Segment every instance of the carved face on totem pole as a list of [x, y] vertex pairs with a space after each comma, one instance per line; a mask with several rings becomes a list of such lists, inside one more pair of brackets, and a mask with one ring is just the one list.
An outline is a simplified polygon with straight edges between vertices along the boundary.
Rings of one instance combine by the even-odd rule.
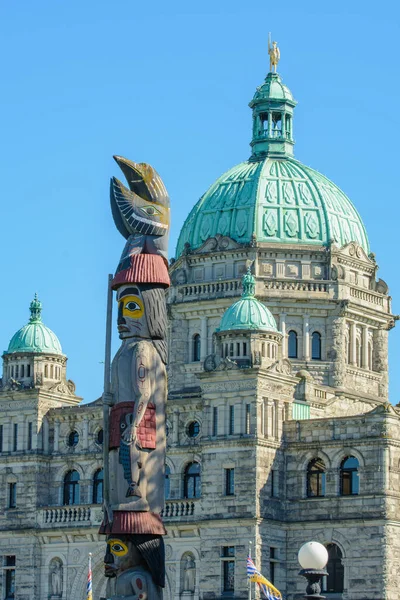
[[143, 561], [140, 553], [132, 542], [125, 536], [123, 540], [118, 537], [110, 536], [107, 540], [107, 550], [104, 558], [105, 572], [105, 577], [114, 577], [130, 568], [140, 565]]
[[129, 284], [120, 287], [117, 292], [118, 312], [118, 318], [117, 322], [119, 335], [120, 339], [124, 339], [134, 337], [146, 339], [150, 339], [150, 334], [147, 321], [144, 299], [143, 299], [139, 285]]

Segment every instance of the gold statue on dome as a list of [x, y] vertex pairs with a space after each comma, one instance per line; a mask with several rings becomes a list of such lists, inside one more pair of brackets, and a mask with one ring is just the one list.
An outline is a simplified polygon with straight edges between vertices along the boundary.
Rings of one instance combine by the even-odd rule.
[[269, 33], [268, 44], [268, 53], [270, 57], [270, 72], [272, 72], [276, 73], [277, 71], [277, 66], [280, 59], [280, 51], [275, 40], [274, 40], [271, 45], [271, 33]]

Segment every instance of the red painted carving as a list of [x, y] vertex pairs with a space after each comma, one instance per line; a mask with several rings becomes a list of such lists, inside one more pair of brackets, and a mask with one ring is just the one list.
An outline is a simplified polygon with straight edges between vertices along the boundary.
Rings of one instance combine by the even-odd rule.
[[[138, 429], [138, 442], [143, 449], [156, 449], [156, 412], [155, 405], [149, 402]], [[119, 448], [121, 439], [120, 426], [121, 420], [128, 414], [132, 414], [134, 409], [135, 402], [122, 402], [112, 406], [110, 413], [110, 426], [109, 449]]]

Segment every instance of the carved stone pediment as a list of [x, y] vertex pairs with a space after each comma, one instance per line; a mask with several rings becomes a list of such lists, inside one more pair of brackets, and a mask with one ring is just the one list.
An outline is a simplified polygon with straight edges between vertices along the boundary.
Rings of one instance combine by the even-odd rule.
[[75, 396], [75, 391], [76, 387], [73, 381], [71, 380], [67, 380], [69, 381], [64, 381], [58, 382], [53, 385], [49, 388], [49, 391], [55, 393], [71, 396]]
[[208, 238], [199, 248], [193, 251], [193, 254], [199, 254], [213, 252], [231, 250], [242, 248], [243, 246], [235, 241], [231, 238], [227, 236], [223, 236], [219, 234], [215, 234], [217, 236]]
[[398, 412], [393, 405], [388, 402], [386, 402], [378, 406], [369, 412], [368, 415], [390, 414], [399, 417], [399, 413]]
[[361, 246], [355, 242], [351, 242], [339, 249], [340, 254], [343, 254], [353, 259], [357, 259], [370, 264], [374, 263]]
[[289, 359], [280, 359], [268, 367], [268, 371], [286, 375], [292, 375], [292, 365]]

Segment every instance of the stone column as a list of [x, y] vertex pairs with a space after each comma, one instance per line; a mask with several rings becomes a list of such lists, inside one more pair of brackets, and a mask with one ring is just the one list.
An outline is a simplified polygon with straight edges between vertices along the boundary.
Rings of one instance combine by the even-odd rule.
[[364, 369], [368, 369], [368, 327], [365, 325], [363, 325], [362, 330], [362, 366]]
[[172, 438], [172, 442], [175, 446], [179, 444], [179, 410], [175, 409], [173, 413], [173, 425]]
[[47, 454], [49, 453], [49, 425], [48, 421], [46, 417], [44, 417], [42, 423], [42, 448], [44, 453]]
[[9, 419], [4, 420], [3, 427], [3, 446], [4, 452], [8, 452], [12, 450], [13, 446], [12, 438], [13, 434], [11, 418], [7, 418]]
[[58, 452], [59, 450], [59, 445], [60, 425], [60, 421], [56, 420], [55, 419], [54, 426], [54, 452]]
[[85, 417], [85, 418], [83, 422], [83, 447], [86, 451], [88, 448], [88, 440], [89, 426], [88, 417]]
[[279, 439], [280, 432], [279, 429], [279, 411], [280, 409], [279, 400], [274, 400], [275, 410], [275, 438], [278, 439]]
[[388, 329], [381, 328], [374, 331], [373, 344], [373, 366], [375, 370], [381, 374], [382, 378], [379, 387], [379, 392], [382, 397], [387, 399], [388, 395]]
[[355, 366], [357, 365], [357, 361], [356, 340], [357, 337], [356, 332], [356, 324], [353, 320], [350, 324], [350, 333], [351, 355], [350, 357], [351, 361], [351, 365]]
[[345, 350], [345, 317], [338, 316], [333, 317], [331, 329], [332, 336], [331, 343], [331, 348], [327, 355], [331, 360], [330, 385], [333, 387], [343, 387], [345, 383], [346, 373]]
[[303, 360], [308, 361], [310, 360], [310, 352], [309, 331], [309, 315], [304, 315], [303, 318]]
[[201, 334], [200, 357], [201, 361], [202, 361], [206, 358], [208, 350], [207, 328], [207, 318], [208, 317], [205, 316], [201, 317]]
[[287, 358], [287, 348], [286, 327], [286, 313], [281, 313], [280, 318], [280, 330], [283, 336], [282, 341], [282, 358]]

